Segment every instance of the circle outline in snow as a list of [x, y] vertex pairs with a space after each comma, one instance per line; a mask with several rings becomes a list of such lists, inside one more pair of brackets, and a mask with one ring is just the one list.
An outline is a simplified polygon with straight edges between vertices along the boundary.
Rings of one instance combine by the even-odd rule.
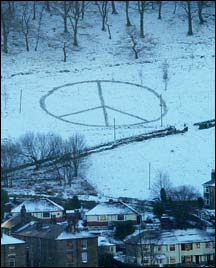
[[[98, 127], [113, 128], [113, 125], [106, 124], [102, 125], [89, 124], [71, 121], [61, 117], [63, 117], [64, 116], [59, 116], [52, 113], [47, 109], [46, 104], [46, 99], [56, 91], [62, 88], [81, 84], [90, 83], [95, 83], [99, 85], [100, 88], [100, 83], [117, 83], [130, 85], [134, 87], [142, 88], [149, 91], [150, 92], [158, 98], [163, 107], [162, 116], [163, 117], [165, 116], [168, 110], [165, 102], [161, 96], [154, 90], [146, 86], [140, 85], [140, 84], [123, 81], [115, 80], [88, 80], [86, 81], [81, 81], [72, 83], [68, 83], [57, 87], [55, 87], [49, 91], [44, 95], [40, 98], [40, 106], [46, 113], [55, 118], [64, 122], [76, 125], [91, 127]], [[121, 127], [126, 127], [142, 125], [147, 124], [161, 120], [161, 116], [151, 120], [147, 120], [143, 119], [145, 121], [143, 122], [128, 124], [118, 124], [115, 126], [116, 128]], [[117, 111], [123, 114], [138, 118], [138, 116], [132, 114], [104, 105], [106, 107], [112, 110]], [[102, 106], [88, 109], [87, 108], [84, 112], [80, 111], [80, 113], [85, 113], [86, 111], [90, 111], [99, 108], [104, 108], [102, 103]], [[103, 103], [103, 95], [101, 94], [100, 98]], [[104, 112], [105, 121], [106, 123], [106, 115]], [[99, 94], [100, 96], [100, 91]]]

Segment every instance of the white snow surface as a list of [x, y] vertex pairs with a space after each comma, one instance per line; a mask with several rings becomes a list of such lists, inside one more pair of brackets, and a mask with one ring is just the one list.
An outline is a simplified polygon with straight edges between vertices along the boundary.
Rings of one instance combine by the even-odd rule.
[[33, 213], [34, 212], [45, 212], [47, 211], [51, 212], [56, 211], [63, 211], [64, 209], [64, 208], [47, 198], [45, 199], [38, 199], [26, 200], [18, 206], [11, 210], [12, 213], [19, 213], [23, 205], [25, 205], [26, 210], [27, 214], [29, 212]]
[[[197, 229], [193, 228], [195, 229], [188, 229], [184, 230], [180, 229], [168, 231], [162, 231], [156, 239], [152, 238], [151, 239], [145, 238], [145, 234], [142, 239], [142, 243], [144, 243], [147, 241], [149, 242], [147, 243], [167, 244], [180, 244], [185, 243], [204, 242], [211, 242], [215, 241], [215, 236], [210, 233], [204, 230]], [[135, 235], [139, 235], [139, 232], [134, 232], [134, 233], [126, 238], [125, 241], [129, 239]], [[142, 234], [146, 233], [145, 232], [145, 231], [141, 233]]]
[[92, 209], [88, 211], [85, 215], [106, 215], [123, 214], [134, 214], [134, 211], [126, 206], [120, 203], [100, 203], [97, 205]]
[[60, 240], [75, 239], [79, 239], [92, 238], [96, 236], [90, 233], [85, 231], [82, 231], [80, 232], [71, 233], [67, 232], [62, 232], [56, 239], [56, 240]]
[[25, 243], [25, 241], [15, 238], [11, 236], [9, 236], [3, 233], [1, 239], [1, 245], [5, 245], [16, 244], [21, 244]]
[[[80, 24], [78, 40], [79, 48], [75, 49], [71, 46], [68, 51], [68, 60], [65, 64], [62, 60], [62, 18], [45, 13], [42, 23], [42, 34], [37, 53], [32, 46], [34, 42], [30, 42], [30, 50], [28, 54], [23, 47], [15, 48], [9, 55], [2, 54], [2, 70], [1, 113], [2, 123], [1, 134], [2, 138], [16, 138], [28, 131], [39, 132], [55, 132], [66, 138], [77, 132], [85, 135], [89, 146], [113, 140], [113, 125], [115, 117], [116, 131], [116, 138], [128, 137], [160, 128], [160, 120], [137, 126], [131, 124], [143, 122], [133, 115], [138, 116], [144, 119], [151, 120], [160, 116], [160, 103], [158, 98], [146, 89], [112, 82], [119, 81], [139, 84], [154, 90], [159, 96], [161, 93], [167, 107], [167, 113], [163, 118], [163, 125], [182, 126], [185, 122], [189, 127], [189, 131], [183, 135], [171, 136], [132, 144], [91, 156], [87, 178], [96, 188], [101, 196], [117, 197], [121, 196], [134, 197], [141, 199], [150, 198], [148, 171], [148, 163], [151, 162], [151, 184], [155, 178], [158, 171], [162, 170], [167, 172], [174, 185], [191, 184], [197, 187], [197, 191], [202, 192], [202, 184], [210, 178], [210, 172], [215, 162], [215, 128], [200, 131], [192, 127], [193, 123], [214, 118], [215, 106], [215, 32], [215, 20], [213, 7], [204, 8], [203, 14], [207, 21], [204, 25], [199, 25], [198, 16], [193, 17], [193, 36], [187, 36], [187, 21], [184, 9], [179, 6], [173, 15], [173, 1], [163, 1], [162, 22], [157, 21], [157, 10], [148, 10], [145, 14], [145, 39], [137, 38], [138, 46], [142, 48], [138, 60], [135, 60], [131, 47], [131, 42], [126, 33], [125, 24], [124, 2], [118, 1], [116, 5], [119, 15], [109, 15], [109, 22], [112, 35], [112, 40], [108, 39], [107, 32], [101, 32], [101, 20], [97, 7], [92, 4], [86, 11], [86, 18]], [[97, 82], [69, 85], [73, 83], [82, 82], [93, 80], [107, 80], [111, 81], [101, 85], [105, 105], [115, 109], [106, 108], [108, 119], [108, 127], [106, 124], [101, 103]], [[133, 24], [139, 29], [139, 19], [135, 2], [130, 2], [130, 16]], [[168, 73], [168, 88], [164, 90], [162, 66], [165, 58], [169, 64]], [[61, 87], [45, 98], [45, 102], [49, 113], [62, 118], [54, 117], [44, 111], [40, 106], [40, 99], [56, 87]], [[84, 126], [70, 123], [72, 122], [93, 125], [103, 125], [103, 127]], [[70, 114], [91, 108], [95, 108], [84, 113]], [[19, 113], [21, 89], [22, 91], [22, 109]], [[50, 45], [55, 39], [55, 45]], [[128, 124], [124, 128], [121, 124]], [[21, 75], [20, 72], [29, 74]]]

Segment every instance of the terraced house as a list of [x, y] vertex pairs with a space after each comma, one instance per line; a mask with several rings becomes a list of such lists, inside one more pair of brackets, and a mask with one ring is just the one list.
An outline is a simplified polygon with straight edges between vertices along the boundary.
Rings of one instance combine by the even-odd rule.
[[215, 170], [212, 170], [211, 176], [211, 180], [208, 181], [203, 184], [204, 190], [204, 201], [205, 207], [209, 208], [210, 209], [215, 209]]
[[215, 256], [215, 242], [214, 231], [208, 231], [196, 229], [188, 229], [186, 230], [178, 230], [164, 231], [160, 230], [156, 231], [144, 231], [140, 232], [138, 231], [125, 239], [126, 249], [126, 255], [128, 263], [137, 263], [140, 265], [153, 265], [157, 264], [161, 265], [176, 265], [189, 266], [193, 264], [198, 265], [204, 264], [205, 265], [214, 264]]

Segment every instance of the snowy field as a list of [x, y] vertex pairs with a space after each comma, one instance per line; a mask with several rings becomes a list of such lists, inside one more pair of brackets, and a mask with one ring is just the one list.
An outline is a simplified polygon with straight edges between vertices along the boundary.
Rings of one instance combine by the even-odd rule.
[[[28, 131], [55, 132], [66, 138], [78, 131], [85, 135], [89, 146], [107, 141], [113, 140], [113, 123], [115, 118], [117, 138], [122, 138], [160, 128], [160, 94], [164, 102], [163, 109], [163, 126], [171, 125], [182, 126], [185, 122], [190, 128], [186, 134], [133, 144], [92, 156], [87, 178], [102, 195], [144, 198], [149, 197], [148, 184], [148, 162], [152, 163], [152, 181], [159, 169], [167, 172], [174, 184], [193, 184], [202, 192], [202, 183], [210, 179], [210, 173], [214, 165], [214, 128], [200, 131], [192, 127], [193, 123], [214, 118], [215, 102], [214, 75], [215, 69], [214, 62], [215, 58], [214, 49], [215, 38], [214, 33], [214, 9], [209, 7], [202, 10], [207, 23], [203, 25], [198, 24], [198, 17], [194, 15], [193, 26], [194, 36], [187, 36], [187, 20], [184, 9], [178, 6], [175, 15], [173, 14], [174, 2], [163, 2], [161, 23], [157, 18], [157, 10], [148, 10], [145, 15], [145, 37], [142, 41], [138, 36], [138, 45], [141, 49], [138, 60], [134, 59], [130, 41], [126, 32], [123, 2], [117, 2], [118, 15], [109, 15], [112, 39], [108, 39], [108, 32], [101, 32], [101, 20], [96, 6], [92, 4], [86, 11], [86, 17], [80, 24], [78, 40], [80, 48], [68, 50], [68, 60], [65, 64], [62, 60], [63, 24], [61, 18], [46, 13], [42, 23], [42, 36], [37, 53], [31, 46], [28, 53], [24, 50], [24, 46], [11, 48], [12, 52], [7, 55], [2, 53], [2, 87], [1, 96], [2, 138], [16, 138]], [[135, 3], [131, 4], [130, 15], [132, 23], [139, 29], [139, 17], [135, 7]], [[162, 66], [165, 59], [168, 64], [168, 85], [166, 91], [164, 88]], [[20, 113], [20, 95], [22, 89], [22, 105]], [[45, 103], [45, 108], [40, 103]]]

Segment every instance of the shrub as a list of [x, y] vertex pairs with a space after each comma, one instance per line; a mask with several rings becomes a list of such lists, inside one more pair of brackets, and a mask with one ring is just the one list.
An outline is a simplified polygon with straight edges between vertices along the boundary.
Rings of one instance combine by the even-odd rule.
[[122, 240], [123, 239], [128, 235], [134, 232], [135, 231], [135, 227], [133, 225], [131, 221], [127, 221], [123, 222], [119, 222], [115, 224], [116, 229], [115, 232], [115, 237]]

